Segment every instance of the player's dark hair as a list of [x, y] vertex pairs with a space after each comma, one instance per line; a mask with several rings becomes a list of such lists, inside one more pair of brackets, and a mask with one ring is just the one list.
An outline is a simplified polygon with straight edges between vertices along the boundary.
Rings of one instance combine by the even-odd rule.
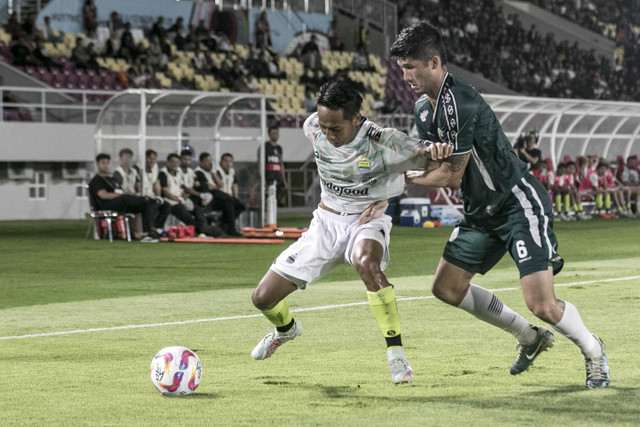
[[207, 152], [202, 152], [199, 156], [199, 161], [201, 162], [205, 160], [206, 158], [210, 156], [211, 155]]
[[104, 159], [106, 159], [110, 160], [111, 158], [112, 157], [108, 154], [104, 153], [100, 153], [95, 157], [96, 163], [97, 163]]
[[179, 159], [179, 156], [175, 153], [170, 153], [167, 157], [166, 161], [169, 162], [173, 157], [174, 159], [174, 157]]
[[351, 120], [360, 110], [363, 100], [362, 96], [354, 86], [348, 82], [340, 80], [330, 80], [321, 86], [318, 94], [316, 98], [316, 104], [327, 108], [331, 110], [342, 110], [344, 119]]
[[568, 161], [570, 162], [566, 162], [565, 166], [567, 167], [572, 166], [574, 166], [575, 168], [576, 165], [574, 161]]
[[121, 157], [126, 154], [133, 156], [133, 151], [131, 149], [127, 148], [124, 148], [119, 151], [119, 157]]
[[192, 154], [191, 150], [187, 149], [183, 149], [180, 153], [180, 157], [185, 156], [192, 156]]
[[447, 58], [446, 47], [442, 36], [436, 27], [425, 21], [422, 21], [404, 28], [397, 37], [390, 50], [390, 56], [396, 58], [410, 58], [420, 60], [426, 64], [430, 59], [436, 55], [440, 57], [442, 66], [447, 64]]
[[150, 157], [148, 156], [155, 155], [157, 158], [157, 152], [152, 149], [147, 149], [145, 153], [145, 157]]
[[268, 132], [270, 132], [272, 130], [279, 130], [279, 124], [278, 124], [274, 122], [268, 126]]
[[225, 153], [221, 155], [221, 160], [220, 158], [221, 162], [225, 157], [231, 157], [233, 160], [233, 155], [230, 153]]

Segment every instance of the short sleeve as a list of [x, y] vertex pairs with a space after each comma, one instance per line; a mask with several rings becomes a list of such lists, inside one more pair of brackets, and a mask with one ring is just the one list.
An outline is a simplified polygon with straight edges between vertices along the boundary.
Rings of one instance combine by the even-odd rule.
[[303, 127], [303, 131], [306, 137], [312, 142], [314, 142], [320, 129], [317, 119], [317, 113], [312, 113], [305, 121]]
[[161, 188], [168, 187], [168, 181], [166, 173], [163, 171], [161, 171], [158, 176], [158, 180], [160, 181], [160, 186], [163, 187]]

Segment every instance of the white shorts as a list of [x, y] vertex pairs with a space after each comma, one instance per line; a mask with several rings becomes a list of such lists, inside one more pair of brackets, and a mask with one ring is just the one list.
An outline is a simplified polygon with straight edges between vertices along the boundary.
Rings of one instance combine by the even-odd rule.
[[294, 243], [277, 257], [270, 269], [290, 281], [300, 289], [304, 289], [309, 284], [321, 278], [337, 266], [346, 262], [353, 265], [351, 257], [354, 248], [361, 239], [371, 239], [377, 241], [382, 245], [384, 253], [381, 262], [382, 271], [388, 266], [389, 260], [388, 244], [390, 240], [391, 218], [385, 215], [366, 224], [357, 226], [360, 215], [340, 215], [332, 213], [322, 208], [317, 208], [313, 213], [313, 218], [307, 231]]

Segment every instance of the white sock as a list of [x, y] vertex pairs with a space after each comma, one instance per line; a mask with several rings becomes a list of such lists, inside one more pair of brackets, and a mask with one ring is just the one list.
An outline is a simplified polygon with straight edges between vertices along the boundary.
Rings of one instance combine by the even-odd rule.
[[563, 315], [561, 319], [553, 328], [576, 344], [581, 350], [585, 357], [591, 359], [596, 358], [601, 356], [601, 347], [597, 341], [584, 324], [576, 307], [569, 302], [565, 301], [565, 307]]
[[472, 314], [481, 320], [491, 324], [509, 332], [516, 337], [519, 343], [526, 345], [530, 344], [536, 340], [537, 332], [532, 325], [521, 316], [506, 306], [493, 294], [487, 290], [476, 285], [470, 284], [469, 289], [467, 293], [458, 307]]

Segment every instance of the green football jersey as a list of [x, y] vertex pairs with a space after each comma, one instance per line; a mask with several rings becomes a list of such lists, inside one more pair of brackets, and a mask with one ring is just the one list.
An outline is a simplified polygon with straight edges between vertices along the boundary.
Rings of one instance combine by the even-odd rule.
[[519, 160], [494, 113], [479, 93], [470, 86], [455, 79], [451, 74], [446, 73], [435, 104], [435, 109], [432, 109], [428, 96], [424, 95], [416, 102], [414, 109], [415, 121], [420, 139], [452, 143], [454, 147], [453, 155], [471, 154], [463, 176], [461, 184], [465, 217], [481, 220], [497, 214], [514, 186], [527, 172], [527, 165]]

